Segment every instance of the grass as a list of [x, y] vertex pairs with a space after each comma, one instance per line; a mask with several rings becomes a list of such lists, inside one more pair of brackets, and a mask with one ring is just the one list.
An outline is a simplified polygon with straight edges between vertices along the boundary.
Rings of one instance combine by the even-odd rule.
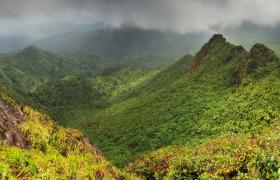
[[120, 171], [115, 168], [101, 155], [99, 151], [86, 140], [78, 130], [64, 128], [55, 124], [49, 117], [38, 112], [28, 107], [24, 107], [25, 119], [24, 123], [20, 125], [20, 129], [25, 135], [29, 143], [29, 147], [26, 149], [22, 149], [15, 147], [10, 147], [0, 144], [0, 178], [3, 179], [79, 179], [117, 179], [121, 178], [134, 179], [131, 175]]

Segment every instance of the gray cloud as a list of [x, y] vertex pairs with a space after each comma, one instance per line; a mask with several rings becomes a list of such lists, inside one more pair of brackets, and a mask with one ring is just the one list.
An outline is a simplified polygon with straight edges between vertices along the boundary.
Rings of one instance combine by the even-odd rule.
[[0, 0], [0, 35], [13, 34], [27, 34], [31, 36], [38, 37], [45, 35], [49, 33], [54, 33], [56, 25], [61, 24], [81, 24], [99, 22], [103, 22], [117, 26], [124, 23], [133, 23], [145, 28], [156, 28], [181, 31], [182, 32], [207, 31], [211, 30], [213, 26], [225, 27], [232, 25], [237, 25], [245, 21], [250, 21], [262, 25], [272, 25], [277, 24], [280, 20], [280, 13], [279, 9], [280, 5], [280, 0], [47, 0]]

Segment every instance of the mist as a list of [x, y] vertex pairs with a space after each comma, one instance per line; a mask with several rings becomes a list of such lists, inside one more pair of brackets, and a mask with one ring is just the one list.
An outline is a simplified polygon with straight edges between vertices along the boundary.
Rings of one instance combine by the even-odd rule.
[[229, 26], [237, 26], [247, 21], [264, 26], [273, 26], [278, 24], [280, 20], [280, 10], [279, 12], [280, 1], [276, 0], [47, 0], [49, 1], [41, 0], [0, 0], [0, 37], [15, 35], [23, 35], [30, 38], [35, 39], [67, 31], [75, 26], [100, 22], [117, 27], [125, 23], [131, 23], [140, 27], [149, 29], [149, 28], [175, 31], [182, 32], [212, 32], [218, 28], [225, 28]]

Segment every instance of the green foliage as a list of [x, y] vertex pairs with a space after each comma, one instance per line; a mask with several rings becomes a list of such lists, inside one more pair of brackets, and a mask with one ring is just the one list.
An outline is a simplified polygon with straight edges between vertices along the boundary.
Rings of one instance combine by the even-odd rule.
[[259, 135], [227, 135], [208, 141], [208, 142], [194, 148], [182, 147], [172, 147], [164, 148], [137, 158], [134, 162], [130, 164], [126, 167], [126, 171], [133, 173], [146, 179], [278, 179], [280, 175], [280, 168], [279, 143], [276, 142], [279, 140], [279, 127], [278, 122], [264, 129]]
[[167, 86], [171, 84], [181, 77], [185, 75], [186, 74], [188, 69], [187, 69], [191, 62], [193, 57], [190, 55], [186, 55], [174, 64], [166, 69], [165, 69], [161, 71], [153, 77], [147, 80], [135, 88], [134, 88], [123, 95], [124, 98], [127, 98], [136, 97], [144, 93], [147, 94], [151, 93]]
[[70, 58], [66, 57], [61, 57], [55, 54], [45, 51], [41, 50], [34, 46], [26, 48], [19, 52], [18, 53], [5, 55], [0, 56], [0, 76], [2, 81], [8, 85], [26, 94], [27, 93], [35, 91], [37, 87], [44, 83], [51, 78], [63, 78], [66, 76], [71, 75], [85, 77], [91, 77], [101, 72], [110, 65], [109, 60], [93, 55], [82, 55]]
[[135, 89], [139, 89], [139, 85], [153, 78], [158, 72], [158, 70], [142, 68], [123, 68], [119, 70], [114, 72], [114, 71], [108, 74], [102, 75], [96, 77], [91, 79], [91, 82], [93, 86], [98, 87], [108, 98], [109, 96], [109, 101], [110, 101], [114, 102], [124, 98], [123, 96], [131, 92]]
[[54, 108], [69, 106], [74, 107], [86, 105], [91, 105], [100, 99], [103, 95], [98, 89], [91, 85], [90, 81], [86, 79], [73, 76], [68, 76], [62, 79], [54, 79], [50, 80], [41, 86], [40, 85], [32, 95], [35, 102], [47, 107]]
[[32, 100], [32, 105], [42, 109], [61, 123], [67, 126], [72, 123], [73, 113], [68, 112], [77, 112], [76, 115], [81, 111], [80, 115], [75, 117], [79, 119], [72, 124], [78, 125], [83, 116], [84, 112], [89, 110], [93, 112], [100, 109], [110, 106], [113, 103], [120, 101], [124, 98], [122, 95], [134, 88], [139, 84], [154, 76], [159, 71], [155, 70], [138, 68], [124, 68], [114, 71], [114, 70], [95, 77], [85, 77], [67, 76], [62, 79], [51, 79], [41, 85], [29, 96]]

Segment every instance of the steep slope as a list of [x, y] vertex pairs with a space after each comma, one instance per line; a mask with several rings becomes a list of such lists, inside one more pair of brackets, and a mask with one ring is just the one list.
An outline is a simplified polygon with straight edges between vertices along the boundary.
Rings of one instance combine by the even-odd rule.
[[165, 69], [164, 69], [151, 78], [139, 85], [132, 89], [128, 93], [124, 94], [122, 98], [125, 99], [139, 96], [145, 94], [149, 94], [160, 89], [165, 87], [171, 84], [181, 77], [185, 75], [188, 71], [187, 68], [191, 62], [192, 58], [193, 58], [192, 55], [186, 55], [178, 61], [169, 67]]
[[79, 131], [72, 129], [65, 129], [55, 124], [49, 117], [38, 112], [28, 107], [24, 106], [20, 107], [10, 98], [1, 92], [0, 109], [0, 178], [5, 179], [54, 179], [58, 178], [67, 179], [137, 179], [137, 178], [121, 172], [110, 165], [97, 148], [91, 144], [83, 137]]
[[129, 172], [136, 174], [146, 179], [230, 179], [279, 179], [280, 176], [279, 171], [280, 167], [279, 152], [279, 130], [279, 123], [275, 123], [265, 128], [259, 135], [234, 135], [222, 136], [218, 138], [210, 140], [208, 142], [194, 148], [189, 148], [181, 146], [177, 146], [162, 148], [161, 149], [138, 158], [125, 169]]
[[[238, 133], [245, 134], [260, 131], [263, 127], [268, 125], [278, 119], [279, 105], [278, 101], [279, 97], [279, 60], [269, 49], [264, 46], [261, 49], [265, 50], [265, 53], [260, 55], [254, 54], [256, 46], [258, 50], [259, 45], [254, 46], [249, 53], [242, 47], [233, 45], [229, 43], [220, 35], [215, 35], [201, 49], [192, 59], [187, 67], [184, 75], [180, 76], [175, 80], [159, 90], [128, 99], [109, 108], [95, 113], [79, 122], [79, 128], [102, 149], [106, 156], [114, 163], [118, 165], [123, 165], [129, 161], [133, 156], [165, 146], [177, 144], [185, 144], [189, 146], [193, 146], [204, 142], [208, 139], [223, 134], [232, 134]], [[233, 75], [238, 68], [259, 57], [266, 62], [261, 66], [254, 66], [252, 71], [245, 74], [237, 84], [232, 79]]]

